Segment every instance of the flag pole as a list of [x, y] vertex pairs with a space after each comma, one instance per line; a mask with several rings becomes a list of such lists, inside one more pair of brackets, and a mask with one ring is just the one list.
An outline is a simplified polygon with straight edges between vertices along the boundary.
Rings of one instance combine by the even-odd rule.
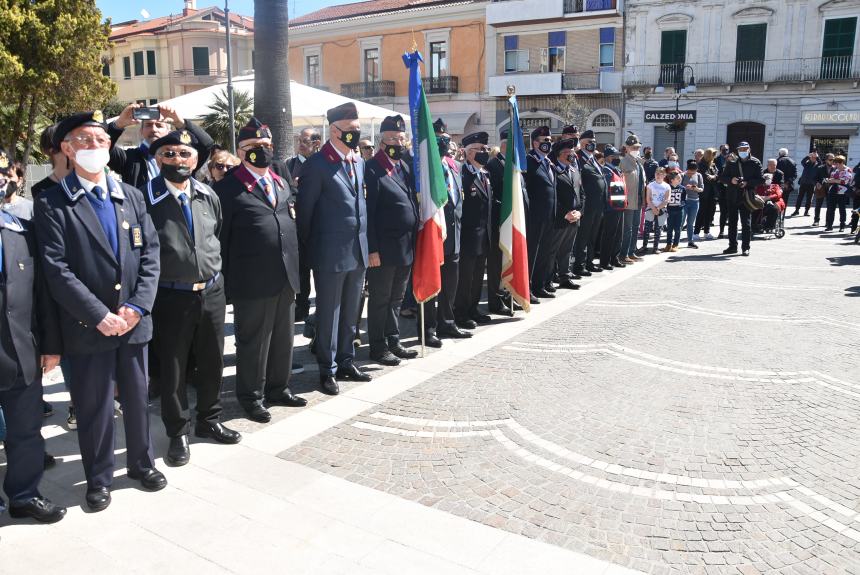
[[425, 341], [425, 325], [424, 306], [424, 302], [420, 302], [420, 326], [421, 334], [420, 332], [421, 346], [421, 357], [424, 358], [426, 354]]

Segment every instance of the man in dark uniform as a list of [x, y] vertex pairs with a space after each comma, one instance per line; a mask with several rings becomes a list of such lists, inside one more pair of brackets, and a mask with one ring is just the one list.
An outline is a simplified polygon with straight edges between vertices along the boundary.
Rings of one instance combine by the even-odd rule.
[[[614, 208], [608, 201], [604, 203], [603, 225], [600, 242], [601, 249], [600, 254], [600, 265], [603, 270], [610, 271], [616, 267], [623, 268], [627, 265], [620, 261], [620, 253], [623, 235], [624, 208]], [[624, 182], [622, 174], [619, 168], [620, 157], [619, 150], [608, 144], [603, 150], [604, 158], [603, 172], [606, 180], [608, 191], [611, 197], [624, 197]]]
[[751, 155], [749, 143], [741, 142], [738, 146], [736, 155], [729, 155], [719, 180], [727, 186], [726, 196], [729, 230], [728, 234], [729, 246], [722, 254], [737, 254], [737, 235], [738, 219], [740, 219], [742, 228], [742, 256], [749, 256], [751, 236], [751, 212], [747, 209], [743, 196], [747, 189], [753, 190], [764, 181], [762, 164], [759, 160]]
[[[300, 133], [298, 151], [297, 155], [289, 159], [286, 164], [292, 178], [292, 184], [297, 187], [305, 163], [308, 158], [319, 151], [321, 144], [321, 136], [315, 128], [306, 128]], [[310, 281], [310, 269], [307, 259], [307, 249], [300, 241], [299, 250], [300, 292], [296, 296], [295, 319], [300, 322], [308, 317], [310, 308], [309, 299], [311, 282]]]
[[253, 116], [237, 135], [237, 152], [242, 162], [213, 187], [220, 200], [223, 221], [220, 234], [222, 265], [227, 297], [233, 304], [237, 362], [236, 397], [250, 419], [260, 423], [270, 422], [271, 416], [265, 405], [301, 407], [307, 404], [305, 399], [294, 395], [288, 387], [293, 349], [295, 293], [299, 287], [298, 248], [294, 207], [291, 200], [290, 184], [270, 169], [274, 154], [270, 129]]
[[190, 421], [185, 377], [190, 353], [194, 353], [198, 371], [195, 379], [197, 400], [195, 434], [199, 437], [210, 437], [222, 443], [235, 444], [241, 440], [240, 434], [220, 424], [221, 405], [219, 399], [222, 379], [225, 308], [224, 280], [221, 276], [221, 247], [218, 239], [221, 229], [221, 205], [213, 190], [190, 176], [197, 159], [194, 134], [186, 130], [172, 132], [152, 143], [148, 149], [157, 159], [160, 175], [148, 182], [145, 195], [148, 210], [159, 236], [161, 270], [156, 301], [152, 312], [154, 323], [153, 346], [160, 357], [162, 417], [170, 442], [165, 461], [172, 466], [186, 465], [190, 458], [188, 439]]
[[369, 251], [367, 277], [369, 290], [368, 327], [371, 359], [383, 365], [398, 365], [401, 359], [417, 358], [417, 351], [405, 349], [401, 344], [398, 321], [400, 309], [406, 290], [413, 261], [418, 221], [417, 197], [410, 168], [402, 159], [405, 151], [405, 121], [398, 115], [385, 118], [381, 125], [381, 149], [365, 166], [365, 180], [367, 187], [367, 238]]
[[[51, 370], [59, 363], [62, 344], [54, 306], [40, 273], [32, 229], [29, 224], [0, 209], [0, 313], [5, 319], [0, 325], [0, 410], [5, 415], [6, 431], [4, 440], [6, 459], [4, 490], [9, 498], [10, 515], [15, 518], [29, 517], [44, 523], [52, 523], [62, 519], [67, 511], [41, 495], [38, 488], [46, 462], [45, 444], [41, 431], [43, 415], [42, 394], [42, 374]], [[0, 180], [5, 180], [12, 165], [4, 150], [0, 149]], [[5, 503], [0, 498], [0, 514], [5, 508]]]
[[491, 320], [490, 316], [481, 312], [478, 307], [482, 290], [490, 237], [490, 209], [492, 194], [489, 177], [484, 167], [489, 160], [488, 136], [487, 132], [476, 132], [463, 137], [462, 144], [466, 160], [462, 169], [462, 183], [463, 195], [460, 240], [460, 255], [458, 283], [454, 309], [456, 325], [461, 328], [474, 329], [479, 324], [488, 324]]
[[443, 175], [447, 185], [448, 200], [443, 209], [446, 226], [446, 235], [443, 246], [444, 262], [440, 269], [441, 279], [441, 290], [437, 296], [425, 303], [425, 336], [426, 344], [431, 347], [442, 347], [441, 339], [445, 337], [459, 339], [472, 337], [471, 332], [459, 329], [455, 322], [454, 308], [459, 276], [459, 264], [461, 241], [461, 223], [463, 203], [462, 181], [458, 172], [451, 168], [446, 156], [450, 142], [444, 135], [437, 135], [437, 143], [440, 152]]
[[[506, 303], [504, 293], [501, 287], [502, 257], [502, 252], [499, 246], [501, 219], [501, 208], [503, 199], [504, 185], [505, 156], [509, 132], [507, 128], [500, 132], [500, 152], [489, 160], [486, 166], [490, 181], [490, 185], [493, 195], [491, 204], [490, 223], [490, 242], [487, 260], [487, 278], [488, 306], [490, 313], [508, 316], [513, 316], [513, 309]], [[524, 183], [522, 195], [526, 196]]]
[[75, 169], [55, 187], [42, 193], [37, 200], [35, 222], [45, 276], [53, 297], [58, 304], [62, 336], [71, 374], [70, 393], [77, 412], [77, 431], [87, 483], [86, 503], [95, 512], [109, 506], [114, 467], [114, 389], [118, 390], [123, 412], [126, 439], [128, 478], [141, 481], [144, 488], [155, 491], [166, 487], [166, 477], [154, 467], [149, 425], [147, 387], [147, 344], [152, 336], [152, 312], [159, 275], [159, 241], [140, 190], [107, 177], [110, 141], [101, 111], [74, 114], [59, 124], [55, 132], [55, 143], [68, 157]]
[[367, 219], [364, 178], [365, 164], [357, 152], [361, 131], [355, 104], [347, 103], [328, 110], [329, 139], [319, 152], [306, 161], [299, 184], [297, 207], [299, 236], [308, 246], [316, 291], [316, 352], [323, 391], [330, 394], [339, 394], [338, 379], [367, 382], [372, 378], [354, 364], [354, 338], [368, 260]]
[[[193, 134], [197, 142], [194, 146], [198, 153], [195, 171], [205, 164], [214, 143], [211, 137], [200, 127], [189, 120], [183, 119], [172, 107], [163, 105], [156, 106], [162, 116], [154, 120], [138, 120], [134, 118], [134, 110], [144, 107], [137, 103], [132, 103], [127, 106], [116, 120], [108, 125], [108, 133], [111, 138], [110, 160], [109, 165], [110, 169], [120, 174], [123, 181], [143, 191], [147, 182], [157, 176], [159, 171], [156, 160], [149, 152], [149, 147], [152, 142], [164, 136], [173, 129], [178, 130], [184, 129]], [[141, 141], [137, 148], [124, 149], [115, 145], [124, 130], [131, 125], [139, 125]]]
[[529, 197], [529, 207], [527, 225], [527, 241], [532, 303], [539, 303], [538, 298], [552, 298], [556, 296], [545, 288], [551, 277], [551, 268], [553, 263], [550, 251], [554, 233], [555, 203], [556, 199], [555, 180], [555, 169], [549, 158], [552, 145], [551, 133], [549, 126], [541, 126], [531, 133], [531, 149], [527, 156], [526, 186]]
[[593, 130], [585, 130], [580, 140], [580, 148], [577, 157], [583, 187], [584, 197], [582, 216], [574, 247], [575, 260], [574, 265], [574, 274], [582, 276], [589, 276], [602, 270], [593, 263], [595, 251], [595, 245], [603, 216], [604, 207], [607, 203], [607, 184], [601, 167], [593, 157], [596, 147]]
[[556, 179], [557, 207], [554, 222], [554, 235], [551, 250], [555, 255], [554, 259], [555, 277], [561, 289], [577, 290], [580, 286], [574, 283], [573, 279], [580, 279], [572, 271], [572, 253], [581, 215], [581, 179], [577, 165], [575, 151], [578, 141], [576, 137], [562, 135], [563, 139], [553, 145], [551, 159], [556, 167]]

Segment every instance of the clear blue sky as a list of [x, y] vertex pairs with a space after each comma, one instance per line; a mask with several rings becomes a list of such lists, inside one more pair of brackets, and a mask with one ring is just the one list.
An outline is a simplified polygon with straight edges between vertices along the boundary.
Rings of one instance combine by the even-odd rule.
[[[181, 12], [184, 4], [184, 0], [96, 0], [97, 5], [105, 17], [110, 17], [115, 22], [142, 18], [140, 12], [143, 8], [153, 17], [164, 16]], [[298, 16], [329, 6], [356, 2], [358, 0], [288, 0], [290, 16]], [[231, 12], [249, 16], [253, 16], [254, 0], [229, 0], [229, 5]], [[197, 0], [197, 8], [201, 9], [217, 5], [223, 8], [224, 0]]]

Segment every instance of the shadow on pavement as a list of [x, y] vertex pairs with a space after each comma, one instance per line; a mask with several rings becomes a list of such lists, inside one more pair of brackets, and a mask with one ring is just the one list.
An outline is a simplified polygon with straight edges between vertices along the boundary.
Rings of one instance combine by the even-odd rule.
[[860, 255], [853, 255], [855, 256], [850, 256], [832, 257], [826, 258], [832, 265], [837, 266], [856, 265], [860, 264]]
[[860, 286], [853, 286], [846, 288], [845, 298], [846, 297], [860, 297]]

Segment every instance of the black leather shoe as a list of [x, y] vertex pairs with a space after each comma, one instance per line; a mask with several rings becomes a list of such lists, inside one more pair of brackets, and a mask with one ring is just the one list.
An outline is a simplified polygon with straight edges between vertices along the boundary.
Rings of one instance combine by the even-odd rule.
[[478, 312], [473, 313], [475, 314], [470, 315], [470, 319], [480, 325], [484, 325], [488, 324], [492, 322], [491, 316]]
[[56, 461], [55, 457], [45, 452], [44, 457], [43, 469], [47, 470], [48, 469], [52, 468], [56, 465]]
[[177, 467], [186, 465], [190, 459], [190, 450], [187, 435], [184, 434], [177, 437], [171, 437], [169, 441], [169, 446], [165, 458], [165, 462], [168, 466]]
[[95, 487], [93, 488], [88, 488], [85, 497], [86, 503], [90, 510], [97, 512], [106, 509], [111, 503], [110, 487]]
[[245, 410], [247, 418], [255, 422], [262, 423], [267, 423], [271, 421], [271, 414], [262, 404], [256, 404], [246, 409]]
[[370, 353], [370, 359], [382, 365], [387, 366], [396, 366], [400, 364], [401, 360], [390, 351], [385, 349], [382, 353]]
[[617, 259], [614, 260], [610, 262], [613, 267], [621, 268], [625, 268], [626, 264]]
[[530, 293], [529, 300], [530, 304], [534, 305], [539, 304], [541, 303], [539, 299], [536, 297], [534, 293]]
[[401, 359], [413, 359], [418, 357], [418, 351], [414, 350], [407, 349], [398, 341], [389, 341], [388, 346], [389, 346], [389, 350], [392, 354]]
[[554, 293], [556, 292], [556, 288], [550, 283], [549, 283], [545, 285], [543, 289], [548, 292], [550, 293]]
[[472, 337], [472, 333], [467, 331], [461, 330], [455, 326], [451, 326], [443, 329], [437, 329], [437, 337], [442, 338], [463, 339]]
[[749, 249], [747, 249], [742, 251], [742, 256], [749, 256]]
[[295, 312], [295, 321], [299, 322], [303, 321], [308, 318], [309, 314], [309, 304], [303, 305], [296, 305]]
[[425, 335], [425, 346], [433, 348], [442, 348], [442, 342], [435, 334], [429, 333]]
[[157, 491], [167, 487], [167, 479], [161, 472], [154, 468], [150, 468], [138, 473], [128, 472], [128, 477], [133, 480], [138, 480], [144, 488], [150, 491]]
[[336, 377], [338, 379], [350, 380], [361, 382], [367, 382], [371, 381], [372, 377], [361, 370], [351, 362], [350, 362], [337, 368]]
[[55, 504], [46, 498], [42, 497], [34, 497], [25, 503], [18, 505], [10, 504], [9, 511], [10, 516], [14, 518], [31, 518], [42, 523], [54, 523], [60, 521], [66, 514], [66, 508]]
[[585, 269], [581, 269], [583, 270], [574, 270], [574, 279], [580, 279], [583, 277], [589, 277], [593, 274], [591, 272]]
[[509, 307], [503, 303], [498, 304], [489, 308], [490, 313], [498, 315], [508, 316], [509, 317], [513, 316], [513, 313], [510, 307]]
[[552, 299], [556, 297], [555, 295], [548, 292], [542, 289], [534, 292], [532, 295], [538, 298], [542, 298], [547, 299], [547, 298]]
[[723, 255], [737, 254], [738, 252], [737, 248], [728, 248], [722, 251]]
[[572, 280], [566, 279], [559, 284], [558, 288], [561, 289], [577, 290], [580, 289], [580, 285], [575, 284]]
[[335, 376], [331, 375], [322, 376], [320, 382], [323, 392], [329, 395], [338, 395], [340, 392], [339, 386], [335, 378]]
[[224, 444], [236, 444], [240, 442], [242, 437], [239, 432], [230, 429], [219, 423], [212, 424], [204, 422], [198, 422], [195, 427], [195, 436], [202, 438], [209, 438], [213, 439], [217, 442]]
[[613, 266], [607, 263], [608, 264], [601, 264], [601, 266], [600, 266], [602, 270], [611, 271], [614, 269]]
[[477, 324], [474, 320], [466, 318], [467, 319], [461, 319], [455, 320], [455, 324], [462, 329], [477, 329]]
[[301, 397], [296, 396], [288, 391], [286, 391], [279, 397], [266, 398], [266, 404], [271, 405], [277, 405], [291, 407], [303, 407], [307, 405], [307, 400]]

